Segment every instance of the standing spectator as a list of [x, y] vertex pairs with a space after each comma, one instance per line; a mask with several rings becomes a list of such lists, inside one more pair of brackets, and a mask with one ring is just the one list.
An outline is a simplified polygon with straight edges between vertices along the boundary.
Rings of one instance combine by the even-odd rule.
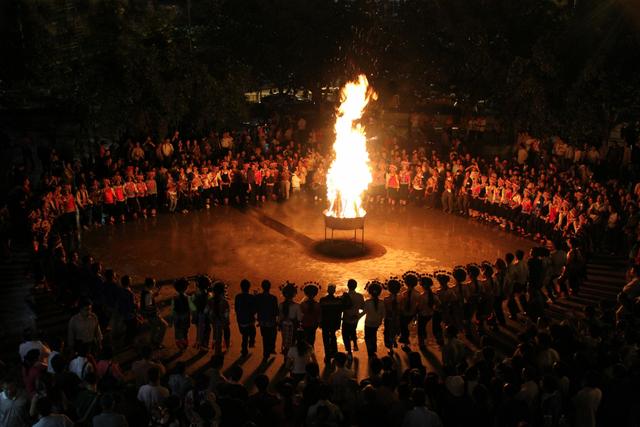
[[107, 393], [100, 397], [100, 406], [102, 409], [101, 413], [93, 417], [92, 423], [92, 427], [128, 427], [128, 423], [126, 419], [122, 414], [115, 412], [115, 400], [112, 394]]
[[131, 367], [131, 371], [134, 375], [136, 387], [140, 387], [149, 381], [148, 373], [151, 368], [156, 368], [160, 372], [160, 376], [163, 376], [166, 371], [163, 364], [152, 359], [152, 347], [146, 346], [141, 349], [141, 359], [134, 361]]
[[329, 363], [337, 352], [337, 346], [336, 333], [340, 328], [343, 306], [343, 300], [335, 296], [336, 286], [330, 283], [327, 288], [327, 295], [320, 299], [319, 303], [321, 310], [321, 320], [320, 325], [322, 330], [322, 334], [325, 357], [324, 356], [325, 363]]
[[155, 407], [163, 402], [170, 394], [168, 389], [160, 385], [160, 373], [159, 368], [153, 367], [148, 370], [148, 377], [149, 381], [148, 384], [143, 385], [139, 388], [137, 396], [139, 401], [143, 403], [149, 412]]
[[73, 427], [74, 423], [66, 415], [62, 414], [53, 413], [51, 401], [46, 397], [39, 398], [36, 403], [36, 412], [39, 420], [32, 427]]
[[68, 343], [71, 348], [75, 348], [80, 343], [87, 345], [89, 349], [96, 348], [100, 348], [102, 341], [102, 334], [97, 316], [92, 311], [92, 306], [91, 301], [87, 299], [83, 299], [80, 303], [80, 312], [75, 315], [69, 320], [68, 329]]
[[352, 351], [352, 343], [353, 345], [353, 351], [358, 351], [358, 347], [356, 330], [359, 319], [364, 315], [364, 307], [365, 303], [363, 295], [357, 292], [357, 282], [353, 279], [349, 279], [347, 283], [348, 293], [347, 293], [350, 303], [350, 308], [344, 308], [342, 322], [342, 334], [345, 350], [350, 360], [353, 358]]
[[0, 426], [7, 427], [25, 427], [30, 425], [29, 414], [29, 400], [24, 391], [19, 389], [16, 382], [7, 378], [3, 383], [3, 390], [0, 394]]
[[409, 410], [405, 415], [402, 422], [402, 427], [441, 427], [442, 423], [438, 415], [427, 407], [426, 396], [425, 390], [421, 388], [415, 388], [411, 393], [411, 401], [413, 404], [413, 409]]
[[177, 396], [182, 400], [184, 399], [188, 391], [193, 388], [194, 384], [192, 379], [186, 373], [186, 364], [183, 360], [176, 363], [173, 373], [169, 376], [168, 381], [168, 385], [172, 395]]
[[238, 325], [241, 336], [242, 336], [241, 353], [245, 357], [248, 353], [248, 348], [253, 348], [255, 344], [256, 328], [255, 330], [256, 310], [256, 297], [250, 293], [251, 284], [248, 279], [243, 279], [240, 283], [241, 293], [235, 296], [234, 306]]
[[597, 372], [591, 371], [586, 374], [585, 384], [576, 394], [573, 398], [573, 405], [575, 410], [574, 427], [596, 427], [596, 413], [602, 399], [602, 391], [597, 387], [598, 379]]
[[270, 294], [271, 284], [268, 280], [263, 280], [261, 285], [263, 292], [256, 296], [256, 301], [257, 317], [263, 341], [263, 361], [267, 360], [271, 354], [275, 354], [275, 345], [277, 329], [278, 303], [277, 299], [274, 295]]

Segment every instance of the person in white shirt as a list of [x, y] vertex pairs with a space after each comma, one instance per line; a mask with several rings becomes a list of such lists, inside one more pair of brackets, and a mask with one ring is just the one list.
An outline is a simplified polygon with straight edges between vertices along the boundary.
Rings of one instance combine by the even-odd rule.
[[367, 299], [364, 305], [365, 325], [365, 342], [369, 358], [375, 357], [377, 352], [377, 336], [378, 330], [385, 316], [385, 310], [384, 303], [379, 298], [382, 291], [382, 284], [378, 281], [374, 280], [366, 284], [365, 288], [371, 296], [371, 298]]
[[3, 386], [3, 391], [0, 395], [0, 426], [5, 427], [22, 427], [30, 424], [29, 413], [29, 402], [28, 398], [24, 392], [18, 389], [16, 382], [11, 380], [5, 380]]
[[42, 397], [36, 401], [36, 411], [38, 415], [38, 421], [32, 427], [73, 427], [74, 423], [65, 415], [52, 413], [52, 404], [48, 397]]
[[287, 355], [286, 365], [291, 375], [296, 380], [298, 381], [305, 377], [307, 363], [312, 362], [316, 362], [316, 358], [312, 347], [307, 342], [301, 333], [297, 338], [296, 345], [289, 348]]
[[76, 346], [77, 354], [75, 358], [70, 361], [69, 366], [69, 371], [77, 376], [80, 380], [84, 380], [85, 377], [88, 372], [95, 372], [95, 367], [92, 359], [88, 357], [87, 350], [87, 344], [79, 342]]
[[442, 423], [438, 415], [427, 407], [426, 402], [426, 394], [423, 388], [416, 388], [412, 391], [411, 398], [414, 407], [406, 413], [402, 421], [402, 427], [441, 427]]
[[593, 372], [588, 372], [585, 381], [585, 386], [575, 394], [572, 400], [575, 410], [574, 427], [596, 427], [596, 414], [602, 398], [602, 391], [596, 386], [598, 378], [597, 373]]
[[29, 351], [35, 349], [39, 349], [42, 360], [46, 360], [51, 350], [49, 348], [46, 344], [39, 340], [35, 339], [33, 330], [29, 328], [24, 331], [23, 336], [24, 341], [20, 344], [18, 349], [21, 360], [25, 361], [24, 358]]
[[160, 372], [157, 367], [150, 368], [148, 373], [149, 383], [144, 385], [139, 388], [137, 397], [140, 402], [142, 402], [149, 411], [156, 406], [164, 401], [170, 394], [169, 390], [159, 384]]

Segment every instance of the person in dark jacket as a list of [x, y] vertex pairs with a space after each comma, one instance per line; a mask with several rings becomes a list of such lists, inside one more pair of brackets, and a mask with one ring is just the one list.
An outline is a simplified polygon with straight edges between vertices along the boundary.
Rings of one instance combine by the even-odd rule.
[[344, 306], [344, 300], [335, 296], [336, 286], [330, 283], [327, 288], [327, 295], [320, 299], [321, 315], [320, 325], [322, 330], [322, 335], [325, 354], [325, 362], [328, 364], [337, 352], [337, 347], [336, 332], [340, 329], [341, 323], [342, 313]]
[[241, 293], [236, 295], [234, 303], [235, 307], [236, 317], [239, 329], [242, 336], [242, 348], [241, 352], [244, 357], [248, 354], [248, 347], [253, 348], [255, 343], [256, 330], [255, 328], [256, 306], [256, 296], [250, 294], [250, 281], [244, 278], [240, 283]]
[[171, 303], [172, 307], [172, 315], [175, 332], [175, 342], [180, 351], [185, 351], [188, 346], [188, 334], [190, 326], [190, 311], [189, 298], [185, 293], [188, 287], [188, 282], [186, 278], [182, 278], [175, 281], [174, 288], [178, 294], [173, 298]]
[[275, 354], [275, 345], [277, 330], [278, 301], [276, 296], [270, 294], [271, 283], [267, 280], [263, 280], [261, 285], [263, 292], [255, 296], [257, 319], [259, 324], [263, 342], [263, 361], [267, 360], [271, 354]]

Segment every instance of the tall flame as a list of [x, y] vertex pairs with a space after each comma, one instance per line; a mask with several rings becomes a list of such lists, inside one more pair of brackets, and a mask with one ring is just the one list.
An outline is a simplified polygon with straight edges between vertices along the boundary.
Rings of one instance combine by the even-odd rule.
[[341, 104], [337, 112], [335, 127], [336, 138], [333, 146], [335, 157], [327, 173], [326, 179], [328, 200], [330, 204], [324, 215], [341, 218], [352, 218], [365, 216], [366, 212], [362, 207], [362, 195], [372, 180], [368, 153], [366, 147], [366, 138], [365, 129], [360, 123], [356, 123], [362, 116], [365, 108], [371, 98], [376, 96], [374, 92], [370, 91], [365, 75], [359, 75], [357, 81], [347, 83], [341, 92]]

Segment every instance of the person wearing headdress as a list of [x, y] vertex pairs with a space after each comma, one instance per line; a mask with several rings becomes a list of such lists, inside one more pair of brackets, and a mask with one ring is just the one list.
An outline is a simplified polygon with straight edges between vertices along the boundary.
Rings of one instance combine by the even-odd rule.
[[329, 284], [327, 287], [327, 294], [318, 301], [321, 309], [320, 324], [322, 331], [322, 336], [325, 355], [325, 363], [329, 363], [337, 353], [337, 345], [336, 332], [340, 329], [343, 309], [344, 307], [344, 300], [335, 296], [336, 284]]
[[225, 346], [228, 351], [230, 343], [230, 331], [229, 327], [230, 311], [230, 307], [226, 297], [226, 285], [221, 281], [216, 281], [213, 285], [213, 297], [209, 300], [207, 308], [211, 325], [213, 341], [213, 346], [214, 354], [222, 354], [222, 344], [224, 339]]
[[438, 317], [438, 325], [441, 317], [439, 313], [440, 307], [439, 297], [433, 291], [433, 279], [431, 275], [422, 275], [419, 281], [420, 285], [423, 289], [423, 291], [418, 297], [418, 313], [417, 332], [420, 349], [426, 347], [426, 341], [428, 336], [427, 329], [428, 322], [434, 317], [434, 323], [431, 325], [435, 336], [435, 317]]
[[484, 334], [485, 332], [484, 326], [492, 311], [493, 301], [493, 294], [491, 284], [490, 282], [486, 280], [480, 281], [481, 267], [475, 264], [469, 264], [467, 267], [467, 273], [471, 283], [469, 284], [471, 296], [471, 309], [475, 314], [476, 319], [478, 326], [478, 330], [480, 334]]
[[377, 332], [385, 316], [385, 305], [379, 298], [382, 291], [382, 284], [376, 280], [368, 282], [365, 288], [371, 297], [365, 301], [364, 308], [365, 323], [364, 326], [364, 337], [368, 355], [371, 358], [376, 357], [377, 349]]
[[188, 346], [188, 335], [190, 324], [190, 319], [189, 298], [185, 293], [188, 287], [188, 282], [186, 278], [181, 278], [174, 283], [174, 287], [178, 295], [172, 298], [171, 302], [172, 314], [175, 336], [175, 341], [178, 348], [183, 352]]
[[295, 343], [296, 332], [302, 319], [302, 313], [300, 309], [300, 305], [293, 300], [298, 292], [295, 283], [287, 282], [280, 288], [285, 300], [279, 304], [279, 313], [278, 317], [280, 322], [281, 340], [282, 341], [281, 348], [282, 353], [286, 358], [289, 352], [290, 347]]
[[267, 280], [263, 280], [261, 284], [263, 292], [256, 296], [257, 319], [260, 327], [261, 334], [263, 341], [263, 361], [267, 360], [271, 354], [275, 354], [275, 346], [277, 331], [278, 303], [276, 296], [270, 293], [271, 283]]
[[400, 279], [393, 277], [386, 281], [386, 287], [390, 294], [384, 299], [384, 310], [385, 314], [384, 323], [384, 339], [385, 345], [391, 356], [394, 352], [394, 348], [397, 348], [397, 344], [396, 340], [400, 330], [400, 326], [401, 308], [398, 299], [398, 295], [402, 286]]
[[348, 299], [348, 303], [349, 307], [344, 309], [342, 321], [342, 335], [344, 347], [350, 360], [352, 357], [352, 343], [353, 345], [353, 351], [358, 351], [356, 328], [359, 320], [364, 314], [364, 305], [365, 301], [363, 295], [357, 292], [357, 282], [353, 279], [349, 279], [347, 284], [348, 292], [347, 294], [343, 294], [344, 300]]
[[458, 304], [455, 307], [454, 314], [456, 326], [462, 325], [467, 336], [471, 336], [471, 319], [473, 315], [475, 307], [475, 296], [472, 292], [471, 287], [466, 283], [467, 277], [466, 269], [462, 266], [458, 266], [454, 268], [452, 275], [455, 281], [453, 288], [457, 297]]
[[400, 309], [400, 337], [399, 342], [404, 345], [402, 350], [409, 351], [410, 336], [409, 331], [410, 324], [412, 323], [416, 316], [418, 309], [419, 299], [420, 295], [416, 288], [418, 284], [419, 274], [413, 271], [408, 271], [402, 276], [406, 289], [399, 295]]
[[321, 310], [319, 304], [315, 299], [319, 290], [319, 285], [314, 282], [306, 282], [303, 288], [303, 291], [305, 295], [305, 299], [300, 304], [302, 315], [301, 325], [304, 332], [305, 340], [313, 347], [315, 343], [316, 332], [320, 322]]
[[234, 307], [239, 331], [242, 337], [241, 352], [242, 356], [247, 356], [249, 347], [253, 348], [254, 346], [256, 333], [255, 325], [256, 319], [256, 296], [250, 293], [251, 284], [248, 279], [243, 279], [240, 283], [241, 292], [237, 294], [234, 300]]
[[202, 275], [197, 278], [196, 285], [196, 291], [190, 298], [190, 306], [192, 314], [191, 318], [193, 323], [196, 325], [196, 340], [194, 344], [194, 348], [199, 348], [200, 350], [204, 350], [208, 348], [210, 329], [210, 325], [207, 312], [206, 311], [208, 303], [210, 297], [209, 290], [211, 286], [211, 280], [207, 275]]
[[458, 304], [458, 299], [454, 289], [448, 285], [451, 281], [451, 273], [441, 270], [434, 273], [436, 279], [439, 285], [437, 296], [440, 302], [440, 315], [436, 316], [434, 312], [433, 325], [433, 330], [435, 338], [439, 345], [444, 345], [443, 328], [442, 330], [441, 322], [447, 325], [454, 324], [455, 315], [454, 317], [455, 306]]

